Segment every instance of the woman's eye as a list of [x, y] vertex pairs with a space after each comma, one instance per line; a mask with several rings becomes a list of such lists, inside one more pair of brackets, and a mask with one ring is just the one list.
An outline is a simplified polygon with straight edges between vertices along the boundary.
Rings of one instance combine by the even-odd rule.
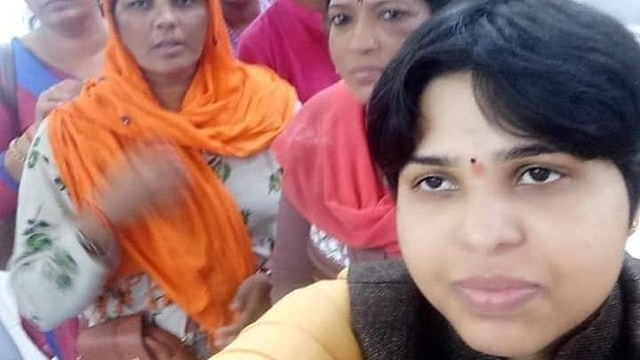
[[186, 6], [190, 5], [196, 1], [194, 0], [176, 0], [176, 3], [181, 6]]
[[518, 180], [518, 184], [523, 185], [527, 185], [544, 184], [553, 182], [558, 180], [563, 176], [559, 172], [545, 167], [536, 166], [525, 169], [520, 176]]
[[432, 175], [421, 179], [416, 185], [415, 187], [421, 190], [431, 192], [447, 191], [454, 190], [458, 189], [458, 186], [451, 181], [445, 178], [440, 176]]
[[128, 7], [131, 8], [142, 8], [148, 5], [149, 1], [147, 0], [133, 0], [128, 3]]
[[332, 26], [341, 26], [346, 24], [348, 20], [348, 17], [344, 14], [337, 13], [339, 14], [330, 15], [329, 21]]
[[403, 16], [405, 13], [401, 11], [392, 9], [386, 9], [388, 10], [384, 10], [380, 16], [381, 19], [385, 21], [390, 21], [395, 20]]

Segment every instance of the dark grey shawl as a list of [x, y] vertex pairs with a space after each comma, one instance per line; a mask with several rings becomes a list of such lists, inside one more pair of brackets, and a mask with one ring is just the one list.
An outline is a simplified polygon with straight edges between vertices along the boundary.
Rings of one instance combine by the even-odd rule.
[[[350, 268], [349, 274], [352, 326], [366, 360], [419, 359], [450, 360], [491, 360], [499, 358], [478, 353], [467, 346], [456, 334], [447, 321], [425, 299], [410, 278], [404, 265], [397, 261], [358, 264]], [[597, 360], [640, 359], [640, 260], [627, 257], [618, 281], [611, 294], [598, 313], [578, 329], [559, 341], [554, 360]]]

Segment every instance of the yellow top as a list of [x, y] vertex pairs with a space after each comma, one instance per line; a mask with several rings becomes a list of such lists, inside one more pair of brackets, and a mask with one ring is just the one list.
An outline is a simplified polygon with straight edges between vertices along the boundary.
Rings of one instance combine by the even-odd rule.
[[295, 291], [280, 301], [258, 321], [244, 330], [234, 342], [209, 360], [362, 360], [361, 351], [351, 329], [348, 283], [342, 274], [337, 280], [322, 281], [306, 288]]

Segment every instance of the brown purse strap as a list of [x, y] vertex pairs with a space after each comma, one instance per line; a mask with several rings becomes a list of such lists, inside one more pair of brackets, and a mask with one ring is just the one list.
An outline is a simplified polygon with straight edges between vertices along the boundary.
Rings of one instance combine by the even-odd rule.
[[144, 344], [144, 334], [145, 320], [142, 312], [134, 315], [118, 318], [90, 328], [83, 329], [80, 334], [77, 345], [79, 355], [82, 360], [153, 360], [146, 348]]

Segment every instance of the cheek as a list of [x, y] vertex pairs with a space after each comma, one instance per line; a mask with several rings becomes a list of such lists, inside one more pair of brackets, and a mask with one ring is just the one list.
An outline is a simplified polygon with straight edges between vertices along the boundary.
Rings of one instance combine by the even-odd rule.
[[212, 41], [215, 39], [206, 39], [209, 32], [209, 19], [208, 8], [205, 2], [201, 2], [199, 6], [180, 13], [178, 15], [179, 30], [188, 43], [191, 50], [190, 56], [200, 57], [206, 41]]
[[83, 0], [85, 1], [80, 1], [80, 3], [79, 5], [83, 7], [85, 9], [99, 8], [100, 6], [96, 0]]
[[617, 262], [623, 253], [628, 231], [629, 205], [624, 182], [614, 169], [607, 174], [602, 170], [603, 175], [591, 176], [585, 179], [574, 179], [550, 192], [535, 192], [519, 195], [518, 212], [527, 216], [527, 237], [533, 249], [554, 258], [554, 264], [568, 264], [567, 268], [582, 267], [586, 270], [595, 268], [591, 264], [598, 263], [611, 265], [608, 261]]
[[185, 32], [189, 35], [187, 38], [192, 39], [193, 43], [201, 48], [203, 47], [205, 42], [209, 27], [209, 19], [208, 14], [204, 13], [199, 13], [196, 15], [187, 17], [183, 22], [187, 27]]
[[530, 214], [531, 218], [529, 238], [536, 241], [531, 246], [532, 251], [541, 254], [547, 263], [539, 265], [551, 270], [549, 274], [558, 304], [564, 307], [568, 313], [582, 311], [587, 313], [593, 311], [610, 291], [611, 287], [618, 275], [624, 256], [624, 250], [628, 233], [628, 220], [629, 214], [627, 194], [623, 180], [614, 174], [610, 176], [600, 176], [592, 181], [581, 182], [571, 191], [566, 191], [564, 196], [550, 196], [547, 202], [542, 195], [536, 200], [532, 198], [523, 198], [521, 212]]
[[344, 75], [348, 68], [347, 58], [348, 48], [348, 36], [342, 31], [330, 30], [328, 42], [330, 53], [331, 59], [335, 66], [338, 73], [344, 78]]
[[387, 65], [392, 60], [399, 50], [402, 44], [407, 37], [403, 35], [397, 35], [393, 36], [393, 34], [385, 33], [379, 37], [380, 50], [380, 56], [384, 61]]
[[131, 16], [124, 15], [116, 18], [117, 27], [119, 35], [123, 44], [127, 49], [138, 61], [142, 60], [142, 56], [150, 46], [151, 38], [151, 31], [150, 26], [147, 25], [147, 21], [138, 17], [134, 18]]
[[442, 261], [447, 258], [448, 249], [447, 244], [442, 240], [447, 238], [447, 224], [437, 221], [433, 216], [433, 211], [415, 196], [412, 189], [399, 189], [397, 207], [397, 222], [399, 239], [403, 257], [418, 286], [426, 293], [428, 289], [436, 286], [442, 278], [446, 265]]
[[379, 39], [380, 47], [387, 63], [396, 55], [406, 38], [426, 20], [430, 17], [425, 15], [415, 19], [398, 24], [385, 22], [378, 27], [379, 32], [377, 38]]

